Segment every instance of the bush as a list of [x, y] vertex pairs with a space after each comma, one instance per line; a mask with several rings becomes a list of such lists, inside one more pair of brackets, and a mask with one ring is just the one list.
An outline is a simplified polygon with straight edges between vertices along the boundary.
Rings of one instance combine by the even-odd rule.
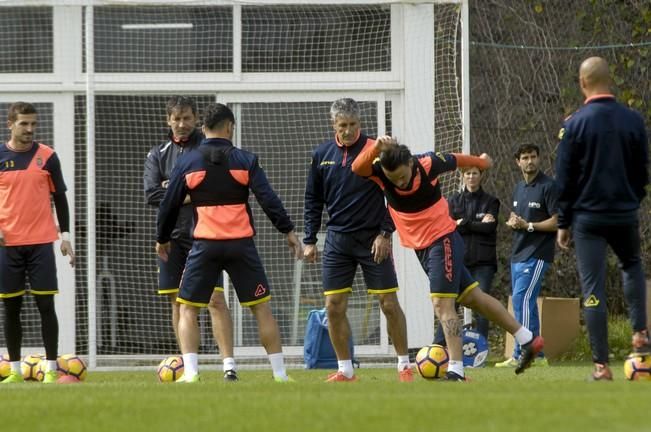
[[[623, 360], [631, 353], [631, 343], [632, 331], [630, 323], [627, 317], [620, 315], [610, 317], [608, 324], [609, 359], [612, 361]], [[586, 326], [583, 325], [579, 336], [576, 340], [571, 351], [568, 351], [561, 360], [591, 361], [592, 357], [590, 345]]]

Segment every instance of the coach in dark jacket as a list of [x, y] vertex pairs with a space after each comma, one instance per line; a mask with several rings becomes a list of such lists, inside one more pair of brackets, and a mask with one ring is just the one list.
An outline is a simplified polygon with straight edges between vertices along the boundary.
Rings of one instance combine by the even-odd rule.
[[608, 63], [600, 57], [590, 57], [581, 64], [579, 75], [581, 89], [586, 99], [584, 105], [566, 120], [559, 134], [560, 141], [557, 152], [556, 167], [556, 180], [560, 194], [558, 202], [559, 209], [557, 241], [561, 248], [569, 249], [571, 227], [574, 240], [584, 302], [584, 313], [589, 335], [595, 369], [591, 377], [595, 380], [612, 380], [612, 373], [608, 367], [609, 355], [607, 332], [606, 283], [606, 249], [609, 244], [619, 260], [623, 278], [623, 286], [633, 330], [633, 350], [642, 354], [651, 354], [647, 324], [645, 297], [646, 293], [645, 278], [641, 257], [638, 211], [649, 181], [648, 172], [648, 140], [643, 117], [617, 102], [610, 90], [611, 81]]

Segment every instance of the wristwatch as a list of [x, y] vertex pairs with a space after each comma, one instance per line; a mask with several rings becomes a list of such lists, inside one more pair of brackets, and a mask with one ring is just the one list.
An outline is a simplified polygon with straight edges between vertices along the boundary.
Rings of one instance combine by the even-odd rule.
[[529, 222], [527, 228], [527, 232], [532, 233], [530, 232], [534, 232], [534, 227], [532, 222]]
[[388, 231], [384, 230], [383, 229], [380, 233], [380, 235], [386, 239], [390, 239], [392, 237], [392, 233]]

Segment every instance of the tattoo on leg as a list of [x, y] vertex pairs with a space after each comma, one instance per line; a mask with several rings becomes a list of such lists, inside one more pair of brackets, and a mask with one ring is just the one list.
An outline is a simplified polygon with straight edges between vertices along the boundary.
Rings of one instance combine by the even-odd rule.
[[447, 335], [456, 337], [460, 337], [462, 334], [462, 327], [461, 322], [458, 318], [456, 319], [452, 319], [441, 322], [445, 331], [443, 332]]

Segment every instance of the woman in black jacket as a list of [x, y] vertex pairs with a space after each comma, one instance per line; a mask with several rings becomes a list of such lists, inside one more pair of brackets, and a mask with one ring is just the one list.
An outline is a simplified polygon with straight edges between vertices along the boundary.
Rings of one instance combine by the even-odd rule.
[[[482, 290], [489, 293], [497, 267], [496, 250], [496, 239], [497, 221], [500, 205], [499, 199], [485, 192], [481, 186], [484, 173], [476, 167], [462, 168], [462, 175], [464, 187], [462, 191], [454, 194], [448, 199], [450, 215], [456, 220], [458, 232], [462, 235], [465, 245], [465, 252], [464, 263], [472, 275], [479, 283]], [[477, 319], [477, 331], [488, 339], [488, 320], [480, 315]]]
[[[486, 293], [490, 293], [492, 282], [497, 269], [496, 248], [496, 239], [497, 221], [500, 205], [499, 199], [485, 192], [481, 186], [484, 173], [476, 167], [461, 168], [464, 187], [462, 191], [454, 194], [448, 199], [450, 215], [457, 223], [457, 231], [462, 235], [465, 245], [465, 253], [464, 262], [474, 279], [478, 281], [481, 289]], [[487, 339], [489, 326], [488, 320], [482, 316], [477, 316], [477, 331]], [[438, 325], [433, 343], [445, 345], [445, 339], [440, 325]]]

